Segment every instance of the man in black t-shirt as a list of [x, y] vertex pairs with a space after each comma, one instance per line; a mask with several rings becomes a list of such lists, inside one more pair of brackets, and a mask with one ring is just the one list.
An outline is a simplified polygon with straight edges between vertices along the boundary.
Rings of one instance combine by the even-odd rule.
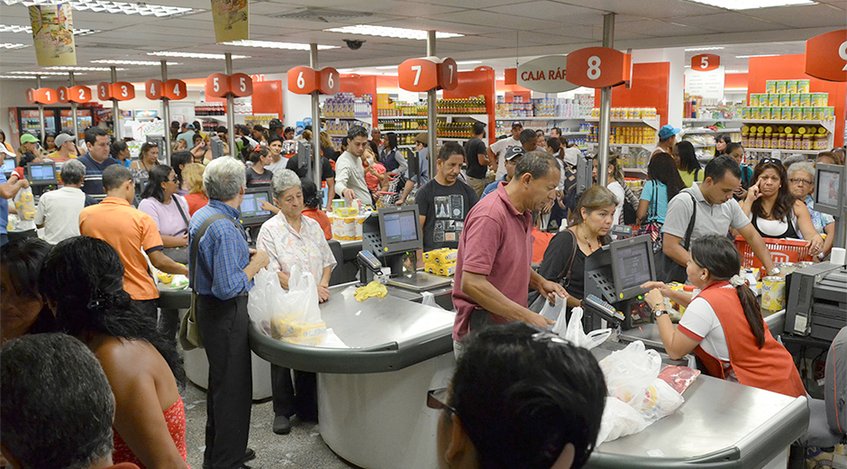
[[423, 228], [424, 251], [448, 247], [457, 249], [460, 236], [464, 226], [464, 221], [472, 207], [477, 203], [478, 197], [472, 188], [458, 179], [465, 157], [463, 148], [457, 142], [446, 142], [439, 151], [437, 158], [437, 169], [435, 177], [426, 184], [417, 192], [415, 199], [420, 211], [420, 224]]
[[[310, 173], [309, 169], [314, 163], [310, 145], [306, 145], [308, 151], [304, 152], [299, 151], [292, 157], [288, 161], [285, 168], [294, 171], [301, 179], [309, 177]], [[335, 197], [335, 173], [329, 159], [323, 155], [321, 158], [321, 181], [326, 184], [325, 188], [328, 193], [328, 203], [331, 207], [331, 202]], [[300, 157], [308, 154], [309, 160], [307, 164], [300, 165]]]
[[477, 197], [481, 196], [482, 192], [486, 185], [494, 180], [488, 180], [487, 176], [489, 161], [486, 146], [483, 140], [485, 132], [485, 124], [481, 122], [475, 122], [473, 126], [474, 137], [466, 142], [464, 148], [467, 166], [467, 181], [477, 195]]

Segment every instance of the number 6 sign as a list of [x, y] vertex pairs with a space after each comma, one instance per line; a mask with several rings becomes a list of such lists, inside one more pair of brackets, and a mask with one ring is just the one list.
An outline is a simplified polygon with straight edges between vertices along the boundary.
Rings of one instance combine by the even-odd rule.
[[319, 75], [320, 82], [319, 83], [319, 90], [321, 94], [329, 95], [337, 93], [340, 89], [340, 81], [338, 72], [335, 68], [327, 67], [320, 70]]
[[847, 29], [841, 30], [833, 31], [816, 36], [806, 41], [805, 68], [806, 74], [824, 80], [838, 82], [847, 82]]
[[575, 51], [568, 54], [566, 68], [566, 80], [576, 85], [594, 88], [603, 88], [621, 85], [630, 79], [630, 68], [631, 56], [615, 49], [600, 47], [590, 47]]
[[310, 67], [304, 66], [297, 66], [292, 68], [287, 72], [288, 84], [288, 89], [295, 94], [310, 94], [318, 90], [319, 83], [318, 76], [318, 72]]

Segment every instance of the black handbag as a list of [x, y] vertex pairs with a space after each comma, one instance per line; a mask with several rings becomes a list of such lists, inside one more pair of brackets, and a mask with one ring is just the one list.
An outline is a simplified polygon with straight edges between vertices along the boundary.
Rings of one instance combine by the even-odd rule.
[[[677, 282], [684, 283], [687, 278], [686, 267], [680, 265], [661, 251], [657, 256], [657, 272], [659, 272], [660, 280], [666, 283], [671, 282]], [[694, 226], [696, 220], [697, 210], [696, 201], [693, 195], [688, 193], [692, 200], [693, 206], [693, 213], [688, 225], [686, 231], [683, 241], [682, 246], [686, 251], [689, 249]]]

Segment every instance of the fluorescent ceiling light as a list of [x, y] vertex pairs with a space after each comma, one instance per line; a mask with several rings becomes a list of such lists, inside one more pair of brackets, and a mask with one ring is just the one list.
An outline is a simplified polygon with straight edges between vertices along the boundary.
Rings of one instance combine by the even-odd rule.
[[689, 0], [694, 2], [708, 5], [731, 10], [744, 10], [765, 8], [804, 5], [813, 5], [818, 3], [810, 0], [721, 0]]
[[706, 47], [688, 48], [684, 49], [685, 52], [706, 51], [717, 50], [721, 50], [725, 48], [721, 46], [716, 46], [714, 47]]
[[748, 71], [746, 70], [725, 70], [725, 73], [748, 73]]
[[[207, 53], [196, 53], [172, 51], [158, 51], [156, 52], [148, 52], [147, 55], [152, 56], [165, 57], [188, 58], [219, 60], [225, 60], [225, 54]], [[232, 55], [231, 59], [239, 59], [250, 58], [250, 56], [240, 55]]]
[[[31, 26], [13, 25], [0, 24], [0, 33], [26, 33], [31, 34], [32, 30]], [[74, 36], [83, 36], [101, 32], [98, 30], [86, 29], [82, 28], [74, 28]]]
[[[74, 10], [89, 11], [100, 13], [118, 14], [163, 17], [167, 17], [180, 16], [189, 13], [203, 11], [201, 10], [184, 7], [150, 4], [140, 2], [136, 3], [122, 2], [118, 2], [106, 0], [70, 0], [68, 2]], [[54, 5], [58, 2], [55, 0], [0, 0], [7, 5], [12, 5], [21, 4], [27, 7], [37, 5]]]
[[735, 56], [735, 58], [740, 59], [744, 59], [754, 57], [771, 57], [779, 55], [780, 54], [761, 54], [757, 55], [743, 55]]
[[459, 61], [458, 60], [457, 65], [465, 65], [476, 64], [480, 64], [483, 62], [480, 60], [469, 60], [467, 61]]
[[384, 70], [396, 69], [399, 66], [397, 65], [391, 65], [387, 66], [380, 66], [374, 67], [375, 69]]
[[17, 49], [24, 48], [29, 46], [28, 44], [12, 43], [0, 43], [0, 49]]
[[65, 72], [55, 71], [12, 71], [7, 73], [11, 74], [20, 75], [32, 75], [53, 76], [65, 76], [69, 75]]
[[[100, 59], [90, 61], [90, 63], [97, 64], [129, 65], [137, 65], [152, 66], [159, 65], [162, 63], [159, 61], [127, 60], [113, 59]], [[178, 62], [172, 62], [168, 61], [166, 65], [182, 65]]]
[[37, 78], [36, 76], [18, 75], [0, 75], [0, 79], [19, 79], [36, 80]]
[[[324, 32], [331, 32], [360, 35], [405, 39], [426, 40], [428, 35], [427, 30], [421, 30], [391, 27], [368, 25], [357, 25], [325, 29]], [[436, 39], [443, 39], [459, 37], [465, 36], [462, 34], [436, 31]]]
[[[49, 70], [53, 70], [76, 71], [111, 71], [111, 67], [96, 67], [74, 66], [52, 66], [46, 68]], [[123, 68], [116, 68], [115, 71], [121, 71], [126, 70]]]
[[[228, 45], [246, 47], [266, 48], [275, 49], [297, 50], [310, 51], [310, 44], [300, 43], [282, 42], [251, 40], [241, 40], [237, 41], [224, 42], [223, 45]], [[317, 50], [323, 50], [339, 48], [339, 46], [321, 45], [317, 45]]]

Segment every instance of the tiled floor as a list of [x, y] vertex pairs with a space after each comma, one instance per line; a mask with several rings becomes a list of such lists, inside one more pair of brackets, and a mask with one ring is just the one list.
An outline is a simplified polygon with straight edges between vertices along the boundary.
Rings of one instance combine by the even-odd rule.
[[[253, 468], [294, 468], [347, 469], [353, 467], [337, 457], [322, 440], [317, 424], [297, 422], [296, 417], [290, 435], [277, 435], [272, 432], [273, 412], [271, 402], [254, 403], [252, 408], [249, 446], [255, 450], [257, 457], [247, 465]], [[186, 409], [188, 462], [192, 468], [198, 469], [202, 468], [204, 446], [206, 415], [205, 391], [189, 382], [183, 394]]]

